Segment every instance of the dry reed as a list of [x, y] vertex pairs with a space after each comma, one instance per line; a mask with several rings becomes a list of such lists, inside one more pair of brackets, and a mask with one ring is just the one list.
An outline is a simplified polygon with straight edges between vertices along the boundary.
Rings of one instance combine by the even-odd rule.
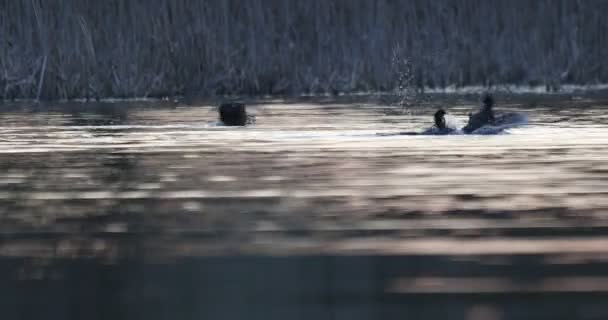
[[608, 82], [608, 19], [603, 18], [608, 9], [608, 0], [439, 0], [435, 1], [419, 0], [404, 1], [388, 0], [227, 0], [206, 1], [130, 0], [0, 0], [0, 99], [22, 98], [65, 99], [81, 97], [115, 97], [235, 94], [288, 94], [390, 90], [398, 86], [392, 61], [394, 53], [411, 61], [411, 78], [417, 86], [440, 87], [451, 85], [490, 85], [498, 83], [544, 85], [556, 89], [562, 83], [587, 84]]

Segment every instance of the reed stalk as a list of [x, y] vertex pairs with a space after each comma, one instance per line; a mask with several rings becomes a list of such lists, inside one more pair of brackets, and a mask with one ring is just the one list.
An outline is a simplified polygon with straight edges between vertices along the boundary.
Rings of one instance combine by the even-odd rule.
[[412, 82], [419, 87], [434, 87], [501, 84], [544, 85], [555, 91], [563, 84], [595, 84], [608, 82], [608, 20], [604, 16], [608, 9], [608, 0], [435, 0], [332, 0], [220, 0], [214, 1], [186, 0], [179, 1], [159, 0], [134, 1], [114, 0], [0, 0], [0, 99], [21, 98], [62, 99], [90, 97], [125, 97], [191, 95], [208, 96], [220, 94], [291, 94], [398, 90], [397, 71], [392, 63], [394, 52], [410, 62]]

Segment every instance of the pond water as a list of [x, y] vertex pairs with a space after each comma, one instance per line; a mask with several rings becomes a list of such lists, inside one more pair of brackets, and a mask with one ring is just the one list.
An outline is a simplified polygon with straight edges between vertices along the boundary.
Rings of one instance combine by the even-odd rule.
[[82, 319], [115, 319], [274, 318], [370, 319], [414, 317], [418, 319], [603, 319], [608, 318], [608, 264], [608, 131], [607, 98], [565, 96], [506, 96], [497, 98], [497, 110], [526, 113], [530, 123], [495, 135], [416, 136], [396, 134], [429, 129], [435, 109], [440, 105], [463, 125], [478, 97], [438, 96], [432, 102], [404, 111], [369, 98], [304, 99], [297, 101], [256, 100], [248, 103], [258, 122], [245, 128], [215, 126], [217, 111], [211, 105], [179, 102], [67, 103], [60, 104], [4, 103], [0, 117], [0, 267], [0, 311], [11, 319]]

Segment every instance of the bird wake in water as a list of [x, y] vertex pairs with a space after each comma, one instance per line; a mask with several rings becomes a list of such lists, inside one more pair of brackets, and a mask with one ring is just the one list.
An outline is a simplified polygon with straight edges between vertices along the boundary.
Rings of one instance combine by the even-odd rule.
[[[504, 113], [496, 113], [493, 109], [494, 100], [490, 95], [486, 95], [483, 100], [484, 105], [478, 112], [469, 114], [469, 119], [467, 125], [459, 129], [461, 125], [458, 120], [452, 117], [443, 109], [439, 109], [434, 116], [434, 126], [421, 132], [401, 132], [396, 135], [459, 135], [466, 134], [487, 135], [502, 134], [508, 129], [527, 124], [528, 120], [527, 116], [521, 113], [512, 112]], [[380, 134], [383, 136], [396, 134]]]

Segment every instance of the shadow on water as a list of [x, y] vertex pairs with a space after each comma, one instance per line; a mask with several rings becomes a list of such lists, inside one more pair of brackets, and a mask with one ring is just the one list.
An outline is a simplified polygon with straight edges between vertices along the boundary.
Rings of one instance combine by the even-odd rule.
[[128, 114], [129, 116], [128, 107], [117, 104], [94, 104], [96, 105], [85, 110], [80, 110], [77, 106], [67, 109], [67, 120], [64, 125], [68, 126], [85, 127], [85, 131], [99, 137], [108, 136], [113, 136], [129, 129], [112, 128], [112, 129], [104, 128], [107, 126], [123, 126], [129, 123]]
[[605, 319], [608, 315], [605, 305], [608, 294], [608, 280], [605, 276], [606, 263], [564, 264], [558, 266], [546, 262], [547, 256], [506, 257], [502, 256], [467, 256], [456, 259], [438, 256], [287, 256], [283, 257], [238, 255], [183, 258], [169, 263], [133, 257], [112, 263], [106, 263], [92, 259], [33, 259], [3, 258], [0, 262], [0, 310], [6, 319], [245, 319], [401, 319], [405, 318], [429, 319]]
[[[231, 128], [208, 125], [217, 119], [214, 106], [146, 104], [72, 104], [47, 106], [7, 106], [0, 117], [0, 314], [3, 319], [447, 319], [487, 320], [520, 319], [606, 319], [608, 291], [608, 215], [607, 118], [603, 116], [605, 103], [594, 100], [506, 99], [500, 108], [530, 114], [530, 124], [499, 136], [400, 136], [393, 133], [424, 130], [432, 124], [433, 109], [422, 107], [407, 114], [385, 111], [391, 107], [364, 100], [269, 102], [258, 101], [256, 126]], [[461, 122], [476, 104], [472, 99], [439, 97], [435, 102]]]

